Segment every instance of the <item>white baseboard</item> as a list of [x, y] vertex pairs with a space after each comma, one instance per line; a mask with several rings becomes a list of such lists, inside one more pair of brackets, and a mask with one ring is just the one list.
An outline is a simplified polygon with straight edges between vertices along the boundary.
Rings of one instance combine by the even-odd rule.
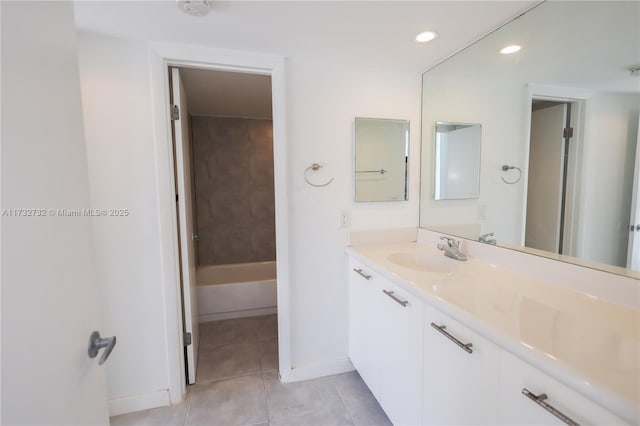
[[228, 312], [223, 312], [204, 314], [199, 315], [199, 323], [229, 319], [245, 317], [257, 316], [275, 314], [277, 313], [277, 307], [270, 307], [268, 308], [263, 308], [255, 309], [243, 310]]
[[168, 388], [144, 394], [118, 398], [108, 400], [109, 408], [109, 415], [112, 416], [166, 406], [170, 405], [170, 396]]
[[293, 382], [312, 379], [332, 375], [339, 374], [355, 370], [355, 369], [349, 358], [340, 358], [326, 363], [311, 365], [296, 367], [285, 373], [280, 372], [280, 378], [282, 382]]

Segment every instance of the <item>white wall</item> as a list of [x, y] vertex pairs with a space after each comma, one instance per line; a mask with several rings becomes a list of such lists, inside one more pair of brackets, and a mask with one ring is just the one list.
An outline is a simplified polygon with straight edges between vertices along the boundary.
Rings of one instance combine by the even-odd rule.
[[104, 326], [118, 336], [118, 345], [107, 365], [108, 389], [112, 413], [128, 411], [132, 408], [168, 404], [167, 349], [161, 268], [159, 228], [157, 208], [158, 192], [154, 162], [154, 139], [152, 123], [148, 51], [146, 43], [80, 34], [79, 39], [79, 59], [92, 204], [94, 208], [127, 208], [130, 216], [122, 217], [95, 218], [94, 225], [97, 265]]
[[[338, 227], [338, 212], [343, 208], [352, 212], [352, 228], [416, 227], [418, 223], [420, 75], [416, 73], [387, 72], [291, 59], [287, 61], [287, 121], [291, 274], [291, 327], [292, 363], [295, 368], [313, 368], [347, 358], [346, 230]], [[101, 272], [105, 322], [116, 328], [122, 342], [120, 356], [108, 369], [110, 398], [126, 398], [138, 395], [153, 395], [156, 390], [168, 388], [164, 316], [159, 273], [161, 269], [156, 198], [159, 192], [154, 179], [152, 108], [149, 92], [150, 79], [146, 44], [94, 35], [80, 35], [80, 59], [93, 205], [113, 204], [131, 209], [131, 218], [96, 223], [96, 244], [100, 247], [97, 260]], [[410, 176], [409, 201], [388, 203], [353, 203], [353, 128], [355, 115], [411, 119]], [[315, 188], [305, 184], [303, 172], [313, 162], [323, 163], [323, 174], [335, 177], [334, 183], [324, 188]], [[149, 396], [145, 401], [159, 401]]]
[[[292, 60], [287, 62], [288, 87], [288, 126], [290, 193], [290, 248], [292, 265], [291, 274], [291, 308], [292, 362], [295, 367], [318, 364], [347, 356], [347, 299], [346, 295], [347, 265], [344, 250], [346, 243], [346, 231], [338, 228], [339, 209], [352, 210], [352, 228], [357, 229], [418, 226], [419, 134], [420, 74], [396, 73]], [[409, 202], [353, 203], [353, 130], [354, 116], [409, 119], [411, 128], [410, 143], [410, 179]], [[325, 188], [315, 188], [306, 184], [303, 178], [304, 169], [314, 162], [325, 164], [327, 175], [335, 178], [334, 182]]]

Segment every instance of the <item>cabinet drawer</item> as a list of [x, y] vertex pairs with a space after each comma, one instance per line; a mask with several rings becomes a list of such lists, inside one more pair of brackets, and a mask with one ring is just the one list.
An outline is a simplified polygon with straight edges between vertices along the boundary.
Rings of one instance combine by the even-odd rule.
[[[548, 375], [506, 351], [502, 351], [500, 363], [499, 404], [498, 418], [500, 424], [511, 425], [562, 425], [571, 420], [582, 425], [621, 425], [628, 424], [612, 413], [559, 382]], [[547, 395], [543, 402], [551, 408], [547, 409], [524, 395], [523, 388], [533, 396]], [[561, 420], [561, 416], [566, 416], [566, 421]], [[554, 415], [552, 410], [557, 410], [558, 414]]]

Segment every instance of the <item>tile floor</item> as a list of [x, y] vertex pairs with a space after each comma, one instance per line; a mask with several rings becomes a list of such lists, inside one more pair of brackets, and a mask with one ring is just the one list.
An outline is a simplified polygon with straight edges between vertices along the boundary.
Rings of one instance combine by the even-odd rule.
[[200, 324], [200, 345], [197, 378], [197, 383], [189, 387], [186, 399], [177, 405], [111, 417], [111, 425], [151, 425], [155, 426], [236, 425], [301, 425], [309, 426], [360, 425], [365, 426], [392, 425], [385, 414], [356, 371], [352, 372], [295, 383], [279, 383], [277, 372], [278, 365], [277, 342], [277, 317], [273, 315], [220, 321]]

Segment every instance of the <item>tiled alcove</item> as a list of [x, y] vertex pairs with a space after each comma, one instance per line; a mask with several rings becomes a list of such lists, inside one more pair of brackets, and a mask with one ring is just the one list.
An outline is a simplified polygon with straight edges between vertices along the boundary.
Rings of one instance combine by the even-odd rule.
[[260, 119], [211, 117], [193, 116], [192, 121], [192, 133], [197, 229], [199, 237], [198, 248], [198, 259], [200, 265], [216, 265], [275, 260], [275, 212], [274, 205], [272, 121]]

